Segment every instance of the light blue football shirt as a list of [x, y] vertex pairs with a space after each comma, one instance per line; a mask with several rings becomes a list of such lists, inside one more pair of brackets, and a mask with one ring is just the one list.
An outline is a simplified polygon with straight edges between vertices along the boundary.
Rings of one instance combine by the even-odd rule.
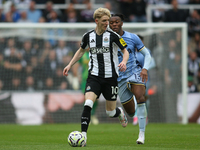
[[[135, 60], [137, 60], [136, 57], [136, 48], [140, 51], [145, 47], [141, 40], [140, 39], [137, 35], [126, 31], [123, 32], [125, 33], [121, 36], [127, 44], [126, 50], [127, 49], [129, 53], [129, 59], [126, 65], [127, 67], [126, 71], [124, 72], [119, 71], [119, 74], [118, 81], [121, 81], [122, 79], [126, 79], [132, 75], [133, 75], [134, 72], [136, 72], [141, 69], [141, 65], [139, 65], [139, 63]], [[119, 64], [123, 59], [123, 54], [118, 48], [118, 54]]]

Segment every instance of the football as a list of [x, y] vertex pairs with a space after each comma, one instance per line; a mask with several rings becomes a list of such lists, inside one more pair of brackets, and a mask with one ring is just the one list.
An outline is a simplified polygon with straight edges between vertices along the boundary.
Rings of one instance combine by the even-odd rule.
[[84, 146], [85, 142], [85, 138], [81, 132], [77, 131], [74, 131], [70, 133], [68, 137], [68, 142], [70, 146], [75, 147], [82, 147], [83, 144]]

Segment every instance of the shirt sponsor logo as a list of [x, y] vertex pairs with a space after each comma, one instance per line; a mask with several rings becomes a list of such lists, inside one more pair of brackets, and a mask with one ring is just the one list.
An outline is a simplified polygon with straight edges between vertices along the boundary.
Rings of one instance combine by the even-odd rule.
[[95, 47], [93, 48], [91, 48], [90, 51], [92, 54], [99, 54], [106, 53], [110, 52], [110, 51], [109, 47], [103, 47], [99, 48]]

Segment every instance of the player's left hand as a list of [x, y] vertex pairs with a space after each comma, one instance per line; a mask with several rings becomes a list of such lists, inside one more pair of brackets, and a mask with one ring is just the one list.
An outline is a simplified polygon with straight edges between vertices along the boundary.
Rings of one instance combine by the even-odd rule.
[[142, 82], [145, 82], [145, 84], [148, 80], [148, 76], [147, 69], [142, 69], [141, 74], [140, 72], [141, 79], [142, 77]]
[[125, 63], [122, 61], [118, 66], [120, 71], [123, 72], [125, 72], [127, 67], [126, 68], [126, 63]]

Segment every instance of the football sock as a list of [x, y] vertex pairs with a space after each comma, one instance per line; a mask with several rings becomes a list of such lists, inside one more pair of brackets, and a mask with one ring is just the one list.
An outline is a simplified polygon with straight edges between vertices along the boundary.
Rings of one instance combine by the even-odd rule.
[[114, 110], [116, 110], [116, 112], [114, 116], [112, 117], [118, 117], [121, 113], [120, 109], [118, 107]]
[[83, 134], [85, 138], [85, 143], [87, 140], [87, 133], [86, 132], [82, 132], [82, 134]]
[[106, 113], [110, 118], [114, 118], [119, 116], [121, 112], [119, 108], [117, 108], [112, 111], [107, 111], [106, 109]]
[[90, 121], [91, 113], [91, 107], [87, 106], [84, 106], [84, 108], [81, 118], [81, 131], [83, 132], [87, 132]]
[[137, 113], [139, 125], [140, 132], [141, 131], [145, 132], [146, 122], [147, 112], [145, 103], [140, 103], [142, 104], [138, 104], [137, 107]]
[[86, 100], [85, 103], [83, 111], [81, 118], [81, 131], [83, 132], [87, 132], [90, 121], [91, 115], [91, 110], [93, 106], [93, 101], [91, 100]]

